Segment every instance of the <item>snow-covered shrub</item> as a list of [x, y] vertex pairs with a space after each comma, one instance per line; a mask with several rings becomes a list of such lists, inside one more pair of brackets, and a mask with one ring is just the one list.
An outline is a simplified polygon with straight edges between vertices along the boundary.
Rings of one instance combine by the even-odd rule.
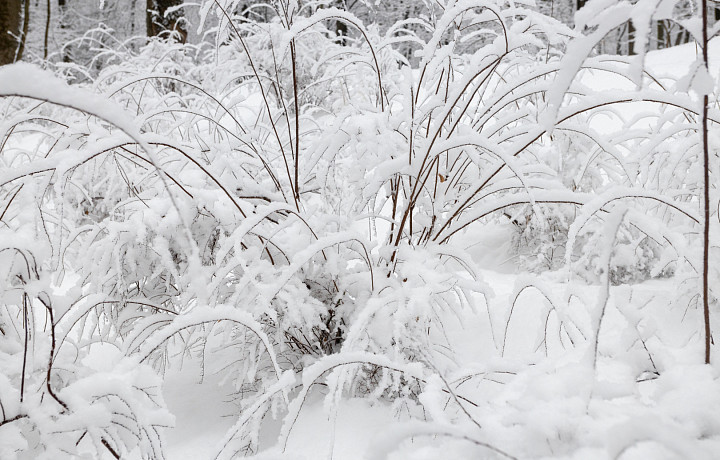
[[[634, 194], [629, 188], [642, 184], [645, 191], [655, 188], [641, 182], [646, 179], [636, 171], [630, 153], [646, 142], [648, 134], [641, 131], [611, 146], [591, 142], [585, 137], [578, 139], [562, 130], [554, 134], [551, 143], [535, 151], [538, 161], [546, 165], [568, 189], [578, 192], [578, 196], [608, 192], [624, 206], [631, 204], [634, 210], [630, 224], [624, 228], [615, 243], [610, 279], [612, 284], [634, 283], [674, 273], [677, 263], [677, 252], [673, 253], [667, 242], [653, 227], [672, 233], [677, 225], [677, 216], [667, 213], [663, 206], [631, 201], [613, 192], [624, 186], [630, 198]], [[552, 204], [541, 207], [539, 214], [529, 205], [519, 205], [505, 210], [503, 219], [509, 220], [514, 226], [513, 251], [520, 269], [537, 273], [561, 269], [566, 263], [566, 253], [571, 225], [580, 211], [578, 207], [565, 204]], [[604, 268], [596, 263], [605, 249], [602, 244], [602, 225], [597, 225], [612, 207], [608, 206], [593, 217], [594, 223], [583, 226], [582, 232], [576, 234], [569, 259], [573, 262], [572, 271], [590, 282], [597, 282]], [[654, 141], [664, 148], [673, 149], [677, 142], [671, 135]], [[640, 213], [647, 213], [648, 217], [640, 218]], [[584, 123], [590, 123], [590, 118], [584, 118]], [[668, 190], [663, 188], [660, 193], [665, 194]]]
[[[280, 1], [256, 5], [264, 21], [239, 15], [238, 1], [204, 1], [200, 15], [216, 14], [217, 27], [208, 31], [213, 43], [194, 46], [156, 39], [140, 50], [119, 50], [82, 91], [27, 65], [0, 70], [0, 90], [5, 116], [0, 178], [3, 257], [0, 359], [10, 370], [2, 375], [3, 430], [15, 440], [9, 449], [53, 455], [88, 432], [76, 448], [99, 454], [162, 458], [161, 426], [170, 424], [149, 365], [159, 374], [179, 357], [190, 356], [234, 387], [239, 417], [215, 451], [220, 459], [261, 450], [260, 430], [268, 416], [284, 418], [277, 448], [284, 449], [310, 393], [324, 382], [331, 413], [347, 395], [400, 402], [419, 420], [391, 434], [385, 453], [394, 451], [403, 435], [439, 435], [467, 440], [484, 456], [571, 456], [587, 445], [600, 449], [589, 407], [599, 402], [590, 389], [626, 396], [638, 390], [640, 376], [665, 370], [654, 362], [654, 346], [666, 361], [672, 354], [649, 326], [651, 316], [611, 301], [610, 284], [633, 282], [664, 274], [694, 257], [687, 247], [698, 220], [691, 196], [697, 189], [692, 106], [649, 76], [637, 76], [633, 61], [590, 55], [604, 20], [580, 15], [576, 31], [520, 5], [497, 1], [442, 1], [426, 17], [411, 18], [383, 34], [327, 2]], [[499, 300], [465, 245], [481, 237], [489, 221], [509, 218], [518, 228], [517, 244], [532, 271], [559, 268], [561, 261], [590, 281], [601, 281], [599, 294], [568, 287], [565, 297], [536, 276]], [[451, 324], [472, 315], [483, 346], [469, 363], [455, 353]], [[632, 89], [603, 92], [585, 85], [586, 74], [634, 75]], [[616, 359], [628, 367], [622, 393], [599, 384], [596, 369]], [[514, 328], [529, 324], [522, 335], [539, 337], [521, 360], [511, 362]], [[606, 314], [620, 315], [624, 337], [619, 348], [600, 331]], [[621, 123], [620, 134], [598, 133], [592, 120], [603, 115]], [[625, 117], [615, 106], [643, 101], [656, 104], [636, 117]], [[348, 35], [340, 40], [331, 26], [339, 21], [347, 25]], [[34, 143], [15, 142], [21, 130], [31, 130]], [[547, 425], [541, 415], [557, 408], [560, 414]], [[400, 41], [415, 54], [411, 60], [394, 46]], [[715, 376], [703, 375], [707, 389], [716, 387]], [[614, 11], [628, 15], [633, 7], [623, 3]], [[518, 438], [531, 440], [516, 449], [508, 448]], [[113, 356], [98, 364], [97, 352]], [[73, 425], [75, 413], [88, 423]]]
[[517, 264], [520, 268], [537, 273], [554, 270], [562, 268], [565, 262], [565, 252], [569, 228], [573, 218], [574, 210], [561, 206], [549, 206], [544, 208], [543, 216], [539, 216], [526, 205], [516, 210], [508, 209], [505, 215], [513, 224], [515, 232], [512, 236], [513, 255], [517, 256]]
[[[661, 278], [672, 276], [675, 272], [677, 262], [671, 250], [653, 240], [649, 236], [628, 230], [620, 234], [613, 249], [609, 268], [610, 272], [610, 283], [614, 285], [638, 283], [654, 278]], [[606, 269], [598, 265], [599, 253], [589, 253], [582, 255], [578, 255], [573, 266], [576, 273], [591, 282], [597, 282]], [[591, 247], [599, 245], [598, 241], [601, 235], [589, 235], [583, 247]]]
[[[117, 459], [122, 454], [131, 453], [138, 458], [163, 458], [162, 430], [173, 424], [173, 417], [164, 408], [160, 379], [151, 368], [123, 355], [112, 345], [101, 342], [114, 339], [108, 323], [93, 322], [101, 316], [82, 318], [83, 325], [77, 333], [68, 334], [66, 316], [73, 317], [72, 310], [76, 292], [65, 295], [57, 294], [58, 271], [54, 270], [52, 242], [47, 235], [35, 233], [34, 224], [44, 218], [36, 205], [27, 209], [10, 212], [9, 221], [19, 227], [1, 230], [0, 260], [2, 264], [0, 295], [0, 360], [3, 371], [0, 377], [0, 406], [2, 413], [0, 424], [0, 452], [3, 458], [56, 458], [69, 456], [103, 458], [108, 452]], [[26, 181], [19, 191], [16, 186], [14, 199], [33, 201], [32, 195], [20, 196], [23, 191], [27, 192], [35, 185]]]

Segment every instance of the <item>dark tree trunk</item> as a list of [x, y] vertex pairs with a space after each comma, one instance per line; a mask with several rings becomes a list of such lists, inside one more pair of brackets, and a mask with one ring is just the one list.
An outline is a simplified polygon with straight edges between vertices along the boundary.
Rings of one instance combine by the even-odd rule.
[[657, 20], [657, 48], [659, 49], [666, 48], [665, 26], [663, 21], [659, 20], [658, 22]]
[[153, 0], [146, 0], [146, 26], [147, 36], [150, 37], [155, 35], [154, 31], [153, 22], [153, 12], [155, 9], [155, 5]]
[[62, 28], [66, 28], [66, 21], [64, 16], [66, 11], [66, 6], [67, 0], [58, 0], [58, 13], [60, 20], [60, 27]]
[[26, 39], [28, 32], [29, 27], [30, 11], [30, 0], [24, 0], [23, 9], [23, 22], [22, 31], [19, 40], [19, 45], [17, 53], [15, 60], [20, 61], [24, 53]]
[[691, 38], [689, 33], [687, 29], [682, 29], [677, 36], [676, 40], [675, 41], [675, 46], [682, 44], [689, 43]]
[[634, 55], [636, 54], [635, 49], [635, 34], [636, 30], [632, 22], [628, 22], [628, 55]]
[[157, 36], [166, 31], [176, 31], [179, 36], [178, 38], [180, 42], [184, 43], [187, 36], [187, 31], [184, 22], [181, 20], [183, 16], [182, 10], [176, 11], [166, 17], [165, 13], [169, 8], [177, 6], [184, 2], [182, 0], [147, 0], [147, 13], [146, 17], [147, 33], [148, 37]]
[[344, 45], [348, 44], [346, 42], [346, 38], [348, 34], [348, 27], [346, 23], [342, 21], [336, 21], [335, 26], [335, 30], [336, 34], [339, 38], [340, 44]]
[[[68, 28], [68, 21], [66, 16], [67, 12], [67, 6], [68, 0], [58, 0], [58, 9], [59, 25], [60, 29], [64, 29]], [[72, 58], [68, 47], [62, 47], [62, 58], [63, 62], [71, 62]]]
[[21, 0], [0, 0], [0, 65], [2, 65], [14, 62], [18, 44], [16, 37], [20, 35], [21, 13]]
[[[348, 28], [347, 24], [343, 21], [335, 21], [335, 30], [336, 34], [339, 38], [339, 44], [346, 45], [347, 38], [348, 32]], [[345, 0], [338, 0], [335, 6], [341, 10], [348, 11], [348, 8], [346, 4]]]

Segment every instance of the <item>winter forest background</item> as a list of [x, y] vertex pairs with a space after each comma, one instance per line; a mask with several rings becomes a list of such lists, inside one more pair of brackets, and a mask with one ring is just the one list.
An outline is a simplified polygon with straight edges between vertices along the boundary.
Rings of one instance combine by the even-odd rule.
[[720, 374], [712, 332], [718, 329], [718, 244], [720, 227], [718, 97], [720, 6], [709, 0], [345, 0], [196, 0], [0, 0], [0, 459], [419, 459], [714, 459], [720, 451]]

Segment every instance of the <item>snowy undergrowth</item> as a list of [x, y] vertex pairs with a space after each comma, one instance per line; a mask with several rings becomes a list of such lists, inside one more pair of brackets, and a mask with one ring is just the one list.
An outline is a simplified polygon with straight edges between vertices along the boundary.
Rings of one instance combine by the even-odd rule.
[[[321, 438], [335, 458], [439, 458], [450, 452], [458, 458], [710, 458], [719, 441], [717, 368], [701, 364], [702, 316], [697, 304], [699, 154], [696, 79], [654, 74], [637, 59], [591, 55], [605, 32], [631, 16], [639, 23], [668, 9], [619, 3], [603, 11], [601, 2], [589, 2], [574, 31], [521, 5], [500, 2], [450, 1], [381, 35], [349, 13], [315, 3], [278, 2], [262, 6], [275, 19], [260, 23], [234, 14], [238, 1], [205, 1], [199, 22], [216, 13], [218, 27], [207, 31], [211, 41], [197, 46], [154, 40], [136, 54], [117, 52], [118, 65], [105, 67], [88, 87], [72, 86], [33, 65], [0, 68], [3, 123], [0, 218], [0, 300], [0, 453], [3, 458], [176, 458], [163, 434], [175, 422], [165, 403], [180, 417], [194, 412], [178, 395], [177, 368], [213, 384], [212, 392], [198, 394], [230, 420], [196, 423], [197, 443], [213, 440], [209, 448], [194, 450], [209, 458], [295, 458], [312, 424], [325, 417]], [[393, 421], [363, 449], [342, 450], [345, 419], [361, 412]], [[503, 247], [525, 275], [501, 275], [486, 269], [491, 260], [502, 261]], [[392, 48], [399, 40], [418, 51], [410, 63]], [[588, 76], [600, 74], [618, 83], [608, 90]], [[352, 33], [340, 40], [331, 27], [343, 21]]]

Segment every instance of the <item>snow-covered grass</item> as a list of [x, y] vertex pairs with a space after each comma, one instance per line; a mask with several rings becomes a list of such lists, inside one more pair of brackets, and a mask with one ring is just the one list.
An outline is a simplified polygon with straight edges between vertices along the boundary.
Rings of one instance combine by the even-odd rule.
[[[137, 53], [117, 53], [121, 64], [103, 69], [91, 86], [68, 86], [61, 77], [27, 64], [0, 69], [4, 137], [0, 152], [0, 458], [230, 459], [245, 455], [268, 459], [541, 458], [711, 458], [720, 448], [720, 383], [717, 364], [703, 365], [704, 327], [698, 292], [701, 172], [696, 81], [683, 79], [697, 57], [691, 45], [647, 54], [644, 78], [636, 59], [588, 55], [605, 24], [587, 15], [575, 31], [521, 6], [465, 0], [444, 2], [441, 16], [421, 20], [429, 35], [413, 35], [412, 18], [384, 37], [348, 13], [330, 8], [287, 10], [268, 23], [225, 20], [236, 2], [204, 2], [203, 14], [219, 14], [215, 45], [191, 46], [156, 39]], [[412, 65], [390, 47], [397, 39], [412, 42], [419, 52]], [[345, 20], [354, 31], [343, 46], [325, 22]], [[643, 16], [646, 4], [612, 6], [614, 11]]]
[[[425, 387], [419, 401], [431, 407], [433, 398], [445, 414], [436, 426], [422, 427], [409, 423], [411, 417], [436, 417], [431, 408], [385, 400], [352, 399], [340, 401], [338, 409], [328, 407], [327, 390], [319, 386], [305, 403], [283, 454], [257, 458], [330, 458], [342, 459], [391, 458], [495, 458], [490, 450], [477, 444], [478, 439], [494, 446], [504, 446], [507, 453], [516, 458], [614, 458], [622, 453], [621, 458], [714, 458], [718, 440], [702, 434], [718, 429], [718, 371], [698, 363], [702, 351], [700, 340], [692, 340], [699, 326], [682, 306], [668, 304], [676, 288], [676, 280], [650, 281], [634, 286], [613, 286], [600, 333], [597, 366], [587, 365], [587, 350], [571, 343], [576, 331], [563, 332], [558, 315], [547, 316], [551, 306], [545, 296], [530, 288], [513, 302], [520, 287], [529, 281], [527, 275], [502, 274], [488, 270], [482, 278], [493, 287], [492, 313], [497, 335], [506, 345], [500, 359], [484, 306], [477, 311], [463, 310], [460, 317], [443, 316], [443, 338], [437, 337], [437, 349], [430, 350], [436, 370], [448, 382], [436, 381], [436, 388]], [[198, 384], [198, 369], [186, 366], [181, 375], [169, 372], [165, 381], [166, 399], [177, 420], [177, 429], [167, 437], [169, 458], [211, 458], [223, 433], [238, 414], [229, 389], [212, 378]], [[601, 286], [574, 285], [533, 278], [556, 301], [571, 292], [580, 299], [556, 307], [584, 330], [588, 319], [582, 307], [596, 299]], [[268, 417], [261, 431], [260, 450], [273, 447], [280, 422]], [[460, 403], [481, 427], [474, 428], [459, 408]], [[444, 393], [445, 383], [453, 388], [454, 397]], [[401, 442], [404, 431], [414, 442]], [[464, 436], [475, 441], [453, 439]], [[574, 327], [566, 318], [565, 327]]]

